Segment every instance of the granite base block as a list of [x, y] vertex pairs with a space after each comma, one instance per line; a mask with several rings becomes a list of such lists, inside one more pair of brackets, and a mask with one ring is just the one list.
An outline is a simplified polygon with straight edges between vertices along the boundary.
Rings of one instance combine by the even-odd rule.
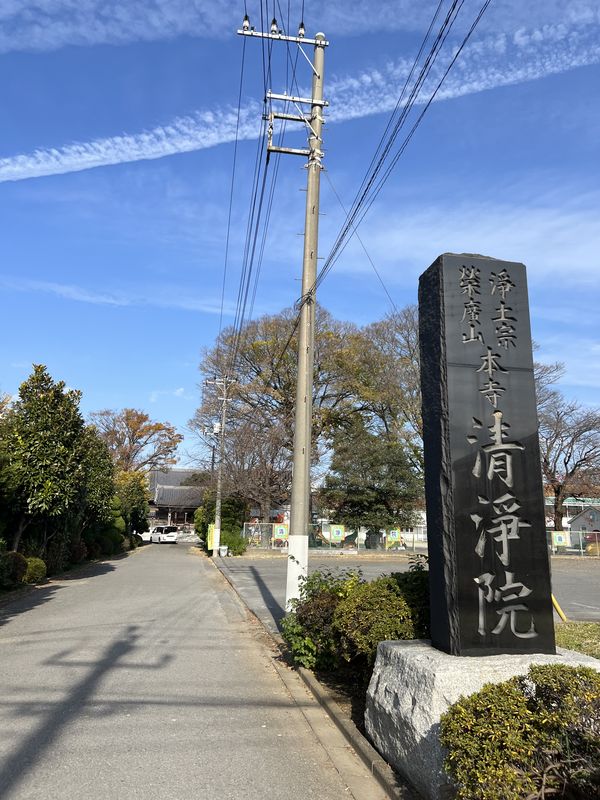
[[558, 649], [556, 654], [501, 655], [482, 657], [462, 657], [452, 656], [435, 649], [426, 641], [381, 642], [368, 690], [365, 717], [366, 730], [372, 742], [388, 763], [409, 780], [427, 800], [445, 800], [454, 796], [454, 791], [443, 768], [444, 752], [439, 741], [440, 717], [460, 697], [475, 693], [487, 683], [498, 683], [527, 672], [531, 664], [566, 664], [572, 666], [588, 666], [600, 671], [600, 660], [576, 652]]

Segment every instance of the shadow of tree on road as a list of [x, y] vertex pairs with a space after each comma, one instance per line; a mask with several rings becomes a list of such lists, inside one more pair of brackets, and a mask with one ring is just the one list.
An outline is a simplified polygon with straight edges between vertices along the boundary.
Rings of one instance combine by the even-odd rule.
[[33, 587], [27, 592], [12, 599], [8, 597], [0, 609], [0, 626], [4, 625], [20, 614], [33, 609], [49, 601], [60, 588], [60, 586], [49, 584], [37, 587]]
[[51, 600], [62, 587], [62, 584], [84, 578], [88, 578], [103, 575], [115, 570], [115, 566], [109, 562], [85, 564], [82, 568], [77, 568], [71, 572], [56, 576], [44, 584], [36, 586], [25, 586], [20, 590], [0, 597], [0, 627], [11, 621], [14, 617], [31, 610]]

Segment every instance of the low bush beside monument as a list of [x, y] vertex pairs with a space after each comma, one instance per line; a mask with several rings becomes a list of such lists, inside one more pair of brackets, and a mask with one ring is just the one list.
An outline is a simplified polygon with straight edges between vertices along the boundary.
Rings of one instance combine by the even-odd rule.
[[[596, 759], [596, 773], [600, 772], [600, 675], [593, 669], [576, 665], [583, 655], [563, 652], [562, 656], [540, 655], [539, 659], [572, 658], [574, 666], [557, 663], [538, 665], [523, 662], [520, 677], [508, 677], [505, 657], [492, 656], [499, 682], [477, 687], [469, 673], [473, 659], [457, 659], [457, 672], [444, 677], [447, 661], [452, 665], [456, 660], [440, 652], [440, 663], [431, 665], [430, 678], [443, 684], [446, 679], [456, 695], [447, 712], [420, 719], [424, 732], [439, 760], [424, 759], [424, 770], [434, 774], [437, 767], [447, 773], [440, 796], [479, 800], [528, 800], [563, 796], [552, 789], [562, 783], [565, 799], [584, 800], [600, 797], [600, 787], [591, 794], [591, 781], [600, 779], [591, 766]], [[394, 660], [395, 647], [420, 650], [428, 660], [430, 648], [426, 641], [429, 598], [428, 573], [418, 559], [410, 571], [366, 583], [359, 572], [313, 572], [304, 583], [300, 600], [282, 622], [283, 635], [296, 664], [316, 671], [324, 681], [353, 697], [353, 706], [362, 708], [368, 691], [374, 694], [377, 682], [387, 685], [387, 676], [380, 665], [371, 675], [377, 648], [375, 630], [383, 636], [405, 636], [406, 641], [387, 641], [381, 648], [390, 654], [389, 673], [398, 674], [400, 662]], [[578, 651], [592, 657], [600, 651], [600, 623], [559, 623], [555, 631], [559, 646], [578, 644]], [[417, 681], [409, 669], [404, 680], [407, 708], [413, 709], [415, 698], [424, 698], [431, 687], [421, 673]], [[391, 710], [400, 728], [404, 729], [400, 709]], [[375, 613], [378, 624], [367, 631], [365, 627]], [[399, 765], [384, 749], [384, 755], [399, 769]], [[399, 608], [409, 608], [408, 616], [398, 614]], [[544, 780], [549, 793], [540, 793]]]
[[303, 582], [300, 599], [296, 602], [293, 611], [285, 617], [282, 623], [282, 633], [296, 663], [309, 669], [334, 670], [351, 665], [354, 672], [362, 675], [365, 688], [376, 656], [378, 643], [385, 639], [412, 639], [418, 636], [427, 636], [428, 576], [422, 564], [416, 558], [409, 573], [398, 573], [369, 582], [363, 580], [360, 572], [351, 571], [335, 573], [315, 571]]
[[444, 766], [457, 785], [456, 798], [484, 800], [563, 797], [572, 800], [589, 800], [600, 797], [600, 674], [593, 669], [556, 664], [530, 667], [526, 676], [519, 676], [498, 684], [487, 684], [479, 691], [454, 703], [441, 719], [441, 741], [447, 750]]

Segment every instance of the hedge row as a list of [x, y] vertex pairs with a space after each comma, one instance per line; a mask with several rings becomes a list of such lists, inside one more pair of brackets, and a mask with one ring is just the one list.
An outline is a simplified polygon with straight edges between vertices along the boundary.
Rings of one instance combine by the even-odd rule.
[[382, 640], [423, 638], [428, 636], [429, 614], [429, 602], [428, 573], [420, 561], [414, 560], [408, 573], [397, 573], [369, 582], [364, 581], [359, 571], [340, 572], [316, 571], [303, 581], [299, 600], [295, 602], [293, 610], [282, 620], [282, 633], [296, 663], [310, 669], [332, 670], [344, 664], [352, 664], [361, 669], [370, 667], [374, 662], [378, 644]]
[[35, 557], [25, 557], [20, 553], [13, 551], [6, 551], [2, 543], [0, 543], [0, 589], [12, 589], [24, 583], [29, 584], [33, 584], [43, 582], [46, 577], [46, 565], [43, 560]]

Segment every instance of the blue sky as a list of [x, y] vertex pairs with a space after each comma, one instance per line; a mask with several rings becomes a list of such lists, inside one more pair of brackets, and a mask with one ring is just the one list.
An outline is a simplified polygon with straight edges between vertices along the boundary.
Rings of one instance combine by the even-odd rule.
[[[0, 279], [5, 333], [0, 344], [0, 390], [14, 394], [36, 361], [47, 364], [53, 376], [83, 391], [83, 411], [134, 406], [183, 429], [199, 402], [197, 366], [202, 348], [211, 345], [218, 331], [242, 44], [235, 32], [244, 14], [244, 2], [165, 0], [116, 2], [93, 0], [7, 0], [0, 9], [0, 225]], [[600, 0], [494, 0], [360, 229], [362, 239], [398, 307], [416, 301], [418, 275], [443, 251], [475, 252], [527, 263], [532, 325], [540, 359], [565, 361], [564, 393], [595, 405], [600, 387], [600, 136]], [[436, 4], [420, 0], [321, 2], [305, 1], [304, 19], [309, 36], [323, 29], [331, 43], [326, 52], [325, 95], [330, 102], [324, 136], [326, 175], [348, 205], [365, 172]], [[300, 158], [281, 159], [267, 246], [253, 315], [292, 305], [299, 292], [305, 175]], [[225, 304], [225, 325], [233, 321], [263, 91], [260, 44], [250, 39], [246, 45], [238, 159]], [[362, 324], [381, 317], [390, 305], [359, 245], [353, 241], [321, 287], [319, 299], [335, 316]], [[320, 254], [326, 257], [344, 217], [327, 180], [323, 180]], [[445, 66], [480, 7], [480, 0], [466, 0], [439, 64]], [[285, 91], [285, 51], [274, 49], [271, 89]], [[252, 24], [260, 27], [259, 3], [246, 0]], [[298, 24], [301, 2], [290, 2], [290, 30]], [[309, 67], [300, 60], [300, 86], [309, 92]], [[290, 134], [286, 144], [302, 147], [302, 133]]]

